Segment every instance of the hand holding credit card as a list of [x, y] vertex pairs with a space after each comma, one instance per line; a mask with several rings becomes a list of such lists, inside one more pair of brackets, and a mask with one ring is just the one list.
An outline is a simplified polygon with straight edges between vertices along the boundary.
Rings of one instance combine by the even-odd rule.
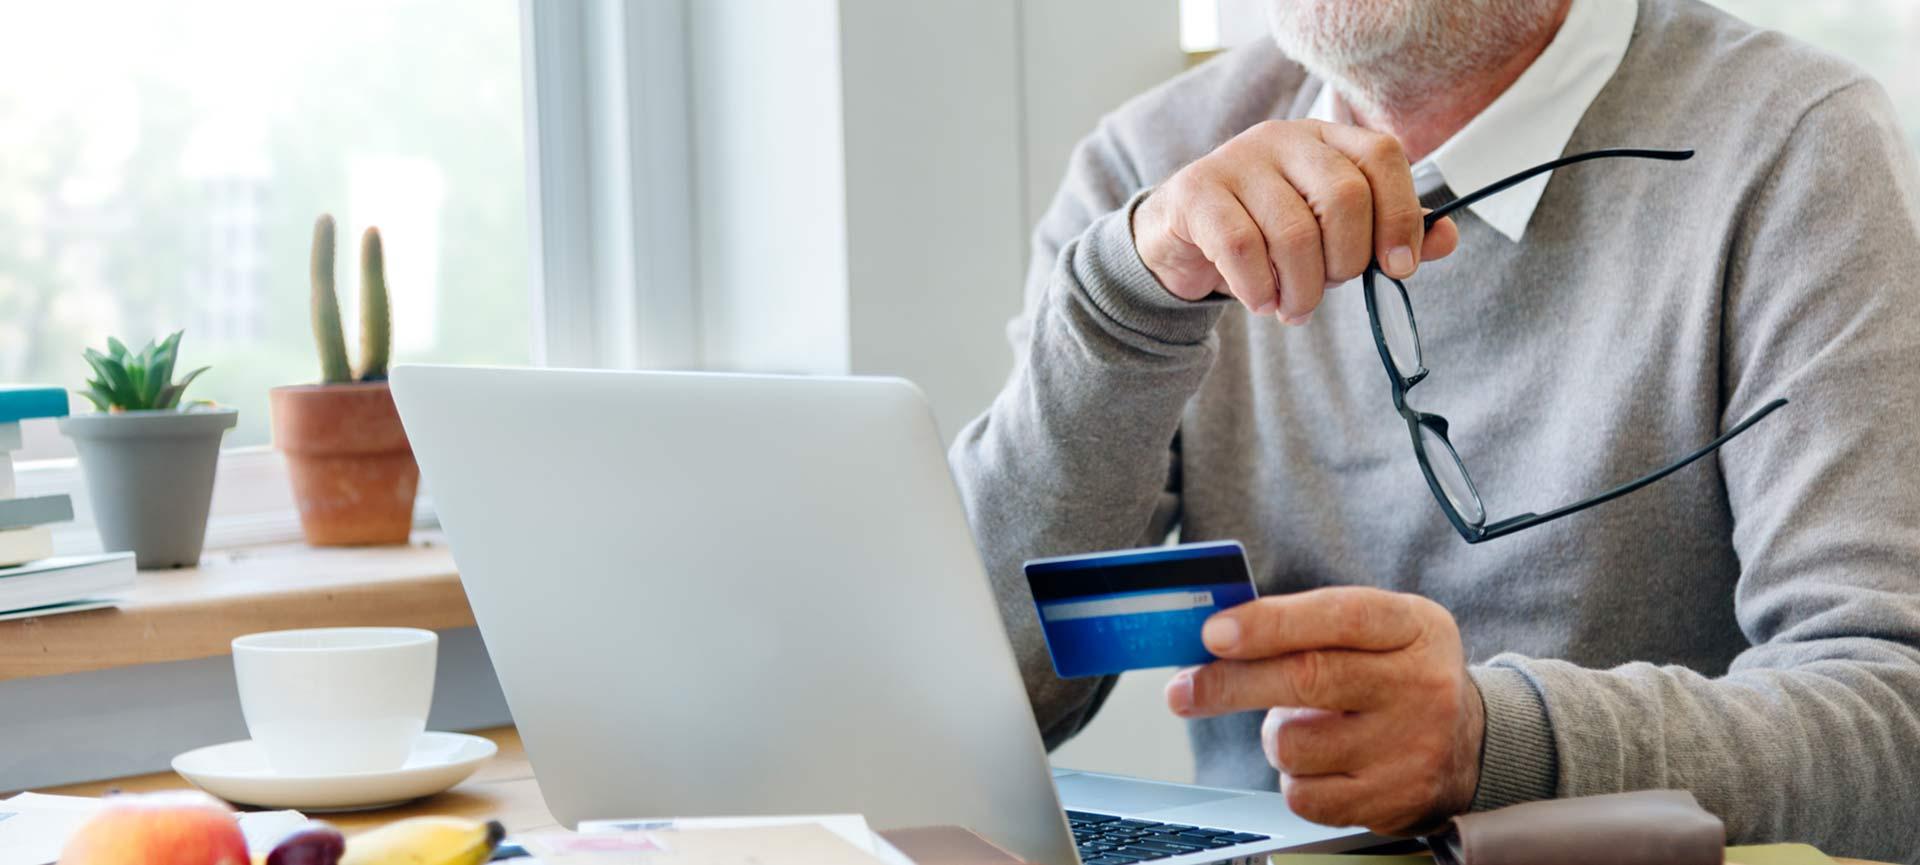
[[1256, 594], [1241, 544], [1227, 541], [1039, 559], [1026, 562], [1024, 568], [1056, 673], [1064, 678], [1110, 675], [1129, 670], [1203, 664], [1216, 659], [1201, 642], [1201, 626], [1215, 612], [1252, 600]]

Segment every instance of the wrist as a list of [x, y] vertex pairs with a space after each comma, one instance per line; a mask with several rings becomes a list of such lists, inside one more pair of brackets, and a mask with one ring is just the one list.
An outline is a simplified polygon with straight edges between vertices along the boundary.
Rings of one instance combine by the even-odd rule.
[[1556, 745], [1541, 694], [1526, 675], [1518, 669], [1502, 666], [1472, 667], [1469, 672], [1481, 700], [1483, 711], [1482, 736], [1476, 789], [1467, 810], [1486, 811], [1524, 802], [1553, 798], [1558, 782]]
[[1150, 197], [1147, 191], [1140, 192], [1117, 210], [1097, 219], [1085, 232], [1067, 264], [1094, 307], [1125, 329], [1163, 342], [1195, 345], [1209, 337], [1228, 300], [1185, 301], [1175, 296], [1164, 287], [1142, 259], [1134, 241], [1133, 222], [1137, 209]]
[[1465, 684], [1461, 756], [1461, 763], [1455, 774], [1455, 782], [1447, 806], [1447, 817], [1467, 812], [1471, 808], [1478, 790], [1484, 757], [1486, 726], [1486, 709], [1484, 697], [1470, 672], [1462, 671]]

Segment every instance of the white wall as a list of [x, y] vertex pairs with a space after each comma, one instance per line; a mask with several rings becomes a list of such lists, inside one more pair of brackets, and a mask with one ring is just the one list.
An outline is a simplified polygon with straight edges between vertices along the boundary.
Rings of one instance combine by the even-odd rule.
[[852, 371], [906, 376], [928, 392], [943, 432], [950, 436], [989, 402], [1009, 370], [1009, 354], [997, 334], [1019, 305], [1024, 242], [1019, 6], [1016, 2], [840, 0]]
[[[696, 0], [690, 14], [696, 255], [704, 361], [708, 368], [903, 375], [923, 386], [947, 437], [989, 404], [1012, 366], [1003, 326], [1020, 308], [1030, 226], [1051, 199], [1072, 148], [1105, 111], [1184, 68], [1175, 3], [1154, 0]], [[1062, 765], [1178, 780], [1193, 776], [1183, 725], [1164, 710], [1159, 694], [1164, 675], [1146, 672], [1125, 678], [1094, 725], [1055, 756]]]
[[1177, 9], [1162, 0], [702, 0], [689, 5], [689, 63], [695, 234], [702, 366], [715, 369], [903, 375], [926, 389], [948, 437], [989, 402], [1011, 367], [1003, 326], [1019, 309], [1029, 227], [1054, 191], [1071, 147], [1104, 111], [1179, 70]]
[[1056, 193], [1073, 146], [1093, 129], [1097, 119], [1126, 100], [1179, 73], [1186, 63], [1179, 46], [1179, 20], [1177, 4], [1154, 0], [1028, 0], [1022, 4], [1025, 138], [1027, 212], [1022, 222], [1030, 228]]
[[689, 5], [689, 68], [694, 177], [695, 252], [703, 365], [711, 369], [844, 374], [849, 370], [847, 284], [848, 277], [838, 7], [836, 0], [697, 0]]

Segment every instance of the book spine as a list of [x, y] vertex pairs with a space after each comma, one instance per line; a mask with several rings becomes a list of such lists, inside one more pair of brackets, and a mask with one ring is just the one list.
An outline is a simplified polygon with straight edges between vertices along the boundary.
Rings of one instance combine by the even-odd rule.
[[51, 531], [44, 526], [0, 531], [0, 567], [9, 567], [53, 556], [53, 549]]
[[62, 494], [25, 498], [0, 498], [0, 530], [24, 528], [71, 521], [74, 515], [70, 497]]
[[12, 499], [16, 494], [16, 484], [14, 468], [11, 454], [0, 453], [0, 499]]
[[68, 415], [69, 399], [67, 392], [63, 388], [38, 386], [0, 387], [0, 421], [12, 422], [24, 419], [50, 417], [62, 417]]
[[20, 422], [8, 422], [0, 424], [0, 452], [10, 452], [20, 450], [24, 445]]

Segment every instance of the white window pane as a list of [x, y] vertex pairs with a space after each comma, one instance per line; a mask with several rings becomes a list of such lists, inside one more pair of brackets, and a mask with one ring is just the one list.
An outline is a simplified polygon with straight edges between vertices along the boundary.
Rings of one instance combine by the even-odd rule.
[[1219, 24], [1219, 0], [1179, 0], [1181, 48], [1188, 53], [1198, 53], [1219, 50], [1222, 46]]
[[1267, 36], [1266, 0], [1180, 0], [1181, 49], [1189, 53], [1200, 53], [1229, 49]]
[[[266, 443], [268, 388], [316, 380], [318, 369], [308, 318], [308, 249], [314, 216], [331, 211], [341, 227], [337, 274], [351, 348], [357, 350], [358, 231], [379, 224], [386, 242], [397, 360], [526, 363], [530, 340], [517, 5], [511, 0], [338, 0], [322, 4], [211, 0], [0, 0], [0, 224], [0, 381], [79, 386], [87, 374], [79, 352], [114, 335], [135, 343], [184, 327], [183, 366], [213, 365], [187, 394], [238, 407], [242, 418], [228, 446]], [[24, 458], [53, 455], [64, 442], [42, 430]]]

